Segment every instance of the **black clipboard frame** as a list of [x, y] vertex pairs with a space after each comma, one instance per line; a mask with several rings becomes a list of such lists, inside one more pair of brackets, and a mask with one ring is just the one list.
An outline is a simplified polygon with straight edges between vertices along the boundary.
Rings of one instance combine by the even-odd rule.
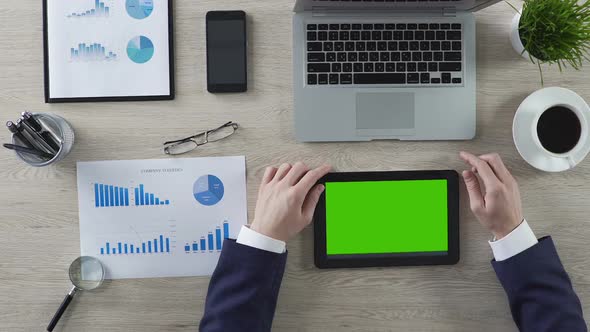
[[44, 95], [45, 103], [65, 103], [88, 102], [106, 102], [129, 101], [144, 101], [167, 100], [172, 100], [175, 98], [174, 53], [174, 49], [173, 8], [173, 0], [168, 0], [168, 18], [169, 62], [169, 79], [170, 93], [166, 95], [140, 96], [116, 96], [94, 97], [53, 98], [50, 97], [49, 74], [48, 27], [47, 0], [43, 0], [42, 6], [43, 14], [43, 40], [44, 74]]
[[322, 193], [314, 214], [314, 262], [317, 268], [348, 268], [394, 266], [439, 265], [452, 265], [458, 263], [460, 257], [459, 248], [459, 184], [458, 173], [453, 170], [436, 170], [432, 171], [403, 171], [369, 172], [330, 173], [319, 180], [317, 184], [324, 184], [328, 182], [386, 181], [413, 180], [429, 180], [442, 179], [447, 180], [448, 247], [447, 255], [422, 253], [395, 254], [397, 253], [375, 254], [335, 255], [327, 255], [326, 242], [326, 192]]

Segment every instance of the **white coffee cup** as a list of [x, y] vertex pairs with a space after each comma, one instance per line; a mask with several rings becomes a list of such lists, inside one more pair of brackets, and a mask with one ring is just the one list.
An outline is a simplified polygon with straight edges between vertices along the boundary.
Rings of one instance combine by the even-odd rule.
[[[517, 149], [525, 161], [534, 167], [543, 171], [558, 172], [573, 168], [581, 162], [590, 151], [589, 131], [590, 127], [590, 109], [585, 101], [573, 91], [557, 87], [552, 87], [539, 90], [528, 96], [520, 105], [515, 115], [513, 123], [513, 137]], [[538, 126], [539, 120], [544, 113], [554, 107], [563, 107], [572, 111], [577, 117], [580, 123], [580, 136], [575, 146], [565, 153], [557, 153], [550, 151], [544, 147], [538, 135]]]

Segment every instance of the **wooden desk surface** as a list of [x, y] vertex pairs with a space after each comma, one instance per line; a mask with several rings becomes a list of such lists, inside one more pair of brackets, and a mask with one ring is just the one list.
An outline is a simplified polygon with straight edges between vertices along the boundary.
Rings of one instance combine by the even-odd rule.
[[[552, 175], [531, 168], [519, 157], [511, 138], [512, 117], [522, 99], [541, 86], [535, 66], [520, 58], [512, 49], [507, 36], [513, 12], [502, 2], [477, 14], [477, 102], [477, 138], [466, 142], [407, 142], [385, 141], [365, 143], [302, 144], [294, 141], [291, 56], [291, 24], [293, 0], [175, 1], [176, 72], [177, 95], [175, 101], [159, 102], [67, 104], [48, 105], [43, 103], [42, 16], [40, 0], [9, 0], [0, 2], [0, 120], [14, 119], [21, 111], [54, 112], [67, 118], [76, 129], [76, 145], [70, 156], [56, 166], [38, 169], [25, 166], [6, 150], [0, 151], [0, 272], [0, 331], [43, 331], [69, 287], [67, 266], [80, 253], [76, 181], [76, 161], [120, 159], [165, 158], [159, 147], [165, 139], [182, 136], [232, 120], [243, 126], [234, 138], [206, 146], [187, 157], [237, 155], [247, 155], [249, 213], [252, 217], [258, 186], [265, 165], [302, 160], [314, 166], [328, 161], [340, 171], [432, 169], [464, 169], [456, 154], [462, 149], [479, 153], [499, 151], [521, 185], [525, 215], [539, 237], [551, 233], [586, 311], [590, 312], [590, 256], [586, 253], [590, 229], [588, 196], [590, 173], [590, 159], [572, 171]], [[274, 323], [275, 331], [515, 331], [503, 292], [490, 265], [489, 234], [481, 228], [468, 209], [466, 191], [461, 189], [461, 261], [457, 266], [386, 268], [320, 271], [312, 265], [312, 229], [307, 229], [289, 244], [290, 253]], [[63, 317], [57, 331], [196, 331], [202, 314], [209, 277], [109, 281], [101, 290], [79, 296]], [[248, 13], [250, 36], [249, 93], [217, 96], [206, 92], [204, 13], [223, 9], [243, 9]], [[581, 72], [568, 71], [561, 75], [556, 68], [546, 69], [546, 85], [569, 87], [590, 101], [588, 68]], [[1, 132], [2, 141], [8, 141], [8, 132]]]

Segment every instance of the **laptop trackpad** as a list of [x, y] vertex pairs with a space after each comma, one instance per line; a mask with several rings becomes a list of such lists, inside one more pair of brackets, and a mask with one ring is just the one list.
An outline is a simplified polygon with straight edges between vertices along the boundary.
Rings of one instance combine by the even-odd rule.
[[414, 132], [415, 124], [414, 93], [409, 92], [399, 93], [388, 93], [380, 92], [370, 93], [356, 93], [356, 123], [357, 135], [366, 136], [412, 135]]

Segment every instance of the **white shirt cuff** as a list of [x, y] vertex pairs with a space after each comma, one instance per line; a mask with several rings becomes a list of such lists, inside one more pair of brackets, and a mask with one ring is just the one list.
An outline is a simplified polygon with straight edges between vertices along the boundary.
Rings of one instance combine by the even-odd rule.
[[538, 241], [529, 225], [525, 219], [523, 219], [522, 223], [510, 233], [501, 239], [496, 241], [495, 238], [491, 241], [489, 243], [492, 249], [495, 260], [500, 261], [506, 260], [522, 252], [538, 243]]
[[243, 225], [241, 229], [236, 241], [237, 243], [263, 250], [281, 254], [286, 251], [286, 243], [283, 241], [275, 239], [259, 233], [251, 229], [247, 225]]

